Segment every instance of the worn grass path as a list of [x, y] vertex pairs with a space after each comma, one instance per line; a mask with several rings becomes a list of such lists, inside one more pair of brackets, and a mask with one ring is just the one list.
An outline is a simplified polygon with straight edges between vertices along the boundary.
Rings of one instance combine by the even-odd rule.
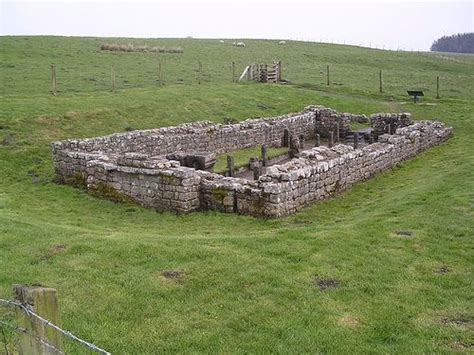
[[[427, 96], [423, 105], [412, 105], [405, 97], [379, 95], [350, 89], [260, 85], [172, 85], [126, 89], [111, 93], [105, 91], [72, 93], [52, 97], [38, 93], [35, 85], [1, 97], [0, 112], [0, 275], [0, 296], [9, 297], [13, 283], [38, 283], [57, 288], [65, 328], [115, 353], [143, 354], [156, 352], [249, 353], [275, 352], [286, 353], [412, 353], [472, 351], [474, 319], [473, 298], [474, 163], [474, 100], [471, 86], [461, 86], [462, 93], [437, 100]], [[323, 104], [342, 111], [365, 113], [394, 109], [413, 112], [415, 118], [438, 118], [455, 127], [453, 139], [328, 201], [324, 201], [288, 218], [271, 220], [209, 212], [178, 216], [171, 213], [158, 213], [133, 205], [119, 204], [95, 198], [78, 189], [53, 184], [49, 141], [71, 137], [83, 137], [122, 131], [127, 127], [148, 128], [204, 119], [220, 122], [226, 117], [240, 119], [293, 112], [311, 103]], [[177, 271], [172, 278], [163, 277], [163, 271]], [[82, 353], [80, 348], [70, 345], [70, 353]], [[350, 49], [328, 48], [332, 50], [351, 54]], [[0, 319], [12, 317], [0, 309]]]

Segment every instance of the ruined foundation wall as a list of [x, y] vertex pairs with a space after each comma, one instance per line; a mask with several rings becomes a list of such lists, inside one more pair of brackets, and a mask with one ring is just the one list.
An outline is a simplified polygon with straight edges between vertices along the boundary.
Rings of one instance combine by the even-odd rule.
[[122, 166], [108, 163], [103, 161], [89, 161], [87, 165], [87, 186], [90, 192], [117, 201], [137, 202], [145, 207], [161, 211], [168, 210], [184, 213], [194, 211], [200, 207], [199, 192], [199, 185], [200, 179], [194, 168], [180, 167], [178, 162], [169, 162], [157, 168], [142, 168]]
[[[452, 129], [438, 122], [422, 121], [403, 128], [410, 116], [390, 115], [390, 120], [398, 125], [397, 133], [390, 135], [381, 135], [378, 142], [355, 150], [349, 146], [340, 144], [332, 148], [320, 147], [301, 152], [299, 156], [285, 164], [272, 166], [257, 181], [226, 177], [213, 173], [180, 166], [180, 162], [166, 159], [163, 154], [177, 151], [198, 150], [218, 152], [229, 151], [262, 144], [280, 146], [282, 142], [283, 131], [287, 129], [294, 135], [304, 135], [306, 140], [315, 136], [315, 127], [330, 126], [336, 120], [349, 124], [353, 121], [366, 119], [365, 116], [336, 113], [332, 110], [319, 106], [310, 106], [301, 113], [266, 119], [253, 119], [232, 125], [218, 125], [208, 122], [195, 123], [149, 131], [133, 132], [91, 139], [56, 142], [52, 144], [54, 164], [58, 180], [71, 184], [82, 183], [92, 193], [119, 201], [135, 201], [146, 207], [179, 212], [189, 212], [201, 209], [211, 209], [257, 216], [274, 217], [287, 216], [317, 201], [330, 196], [395, 165], [429, 147], [438, 144], [452, 135]], [[384, 122], [388, 115], [378, 114], [371, 117], [372, 123]]]
[[55, 165], [56, 174], [61, 181], [65, 181], [69, 177], [85, 176], [86, 161], [96, 159], [97, 154], [109, 155], [130, 152], [142, 153], [151, 156], [182, 152], [202, 151], [220, 153], [227, 152], [264, 144], [268, 146], [281, 146], [283, 133], [286, 130], [297, 137], [304, 135], [306, 140], [314, 138], [316, 130], [324, 136], [328, 130], [334, 129], [335, 121], [340, 122], [340, 129], [341, 135], [349, 130], [350, 121], [368, 119], [362, 115], [353, 115], [345, 113], [338, 113], [334, 110], [319, 106], [308, 106], [304, 111], [276, 117], [251, 119], [235, 124], [217, 124], [207, 121], [183, 124], [179, 126], [114, 134], [100, 137], [85, 139], [72, 139], [52, 143], [53, 160]]
[[283, 165], [270, 167], [266, 175], [259, 178], [259, 186], [263, 191], [263, 214], [272, 217], [287, 216], [316, 201], [330, 197], [336, 193], [346, 189], [359, 181], [365, 180], [377, 173], [392, 167], [401, 161], [410, 158], [429, 147], [440, 143], [452, 135], [452, 129], [438, 122], [423, 121], [407, 127], [399, 129], [395, 135], [383, 135], [378, 142], [356, 150], [346, 145], [338, 145], [333, 148], [319, 147], [302, 153], [300, 158], [291, 161]]

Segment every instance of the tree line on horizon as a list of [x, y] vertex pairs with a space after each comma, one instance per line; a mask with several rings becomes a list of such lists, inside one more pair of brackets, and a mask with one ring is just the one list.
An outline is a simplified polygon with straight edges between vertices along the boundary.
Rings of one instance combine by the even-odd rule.
[[447, 52], [462, 53], [474, 53], [474, 33], [462, 33], [460, 34], [456, 34], [449, 36], [444, 36], [434, 41], [431, 47], [431, 51]]

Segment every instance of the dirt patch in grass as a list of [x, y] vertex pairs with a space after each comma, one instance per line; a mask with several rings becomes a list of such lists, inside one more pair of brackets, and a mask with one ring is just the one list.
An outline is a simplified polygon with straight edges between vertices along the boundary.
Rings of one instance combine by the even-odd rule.
[[440, 267], [437, 271], [438, 274], [442, 274], [449, 273], [452, 271], [448, 266], [444, 265]]
[[295, 220], [294, 219], [293, 224], [300, 225], [308, 225], [313, 223], [312, 221], [304, 220]]
[[474, 350], [474, 342], [468, 343], [460, 341], [454, 341], [449, 345], [451, 349], [452, 349], [459, 352], [471, 351]]
[[414, 234], [414, 232], [409, 230], [398, 230], [393, 233], [397, 236], [404, 237], [412, 237]]
[[314, 282], [314, 284], [319, 290], [324, 291], [324, 290], [338, 288], [340, 284], [340, 281], [336, 279], [332, 278], [315, 278], [313, 282]]
[[14, 141], [14, 139], [13, 135], [9, 134], [7, 136], [0, 140], [0, 145], [7, 146], [12, 145]]
[[346, 315], [339, 320], [339, 322], [342, 326], [350, 328], [354, 328], [358, 326], [359, 324], [359, 319], [350, 315]]
[[67, 248], [68, 247], [64, 244], [57, 244], [53, 245], [53, 248], [52, 248], [55, 253], [57, 253], [65, 251]]
[[472, 328], [474, 327], [474, 317], [470, 315], [467, 315], [462, 313], [453, 316], [449, 316], [441, 318], [441, 323], [445, 325], [456, 325], [456, 326]]
[[169, 280], [181, 280], [184, 275], [185, 274], [181, 271], [175, 270], [165, 270], [160, 273], [160, 274], [164, 279]]

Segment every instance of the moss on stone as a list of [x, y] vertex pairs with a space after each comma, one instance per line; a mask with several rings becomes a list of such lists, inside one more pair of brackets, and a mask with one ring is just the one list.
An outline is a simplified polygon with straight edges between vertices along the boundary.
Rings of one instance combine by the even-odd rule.
[[215, 200], [221, 202], [219, 203], [223, 203], [224, 198], [228, 195], [228, 190], [218, 187], [220, 188], [215, 188], [211, 189], [211, 193], [214, 199]]
[[132, 203], [136, 203], [131, 197], [120, 192], [111, 186], [101, 182], [99, 182], [89, 187], [89, 190], [92, 195], [100, 197], [104, 197], [111, 200], [115, 202]]
[[57, 179], [57, 181], [69, 185], [79, 188], [86, 188], [87, 186], [87, 179], [84, 173], [77, 173], [71, 176], [66, 176], [61, 179]]
[[180, 180], [176, 177], [172, 175], [166, 175], [162, 174], [161, 176], [160, 174], [160, 178], [163, 183], [170, 185], [174, 185], [179, 184]]

